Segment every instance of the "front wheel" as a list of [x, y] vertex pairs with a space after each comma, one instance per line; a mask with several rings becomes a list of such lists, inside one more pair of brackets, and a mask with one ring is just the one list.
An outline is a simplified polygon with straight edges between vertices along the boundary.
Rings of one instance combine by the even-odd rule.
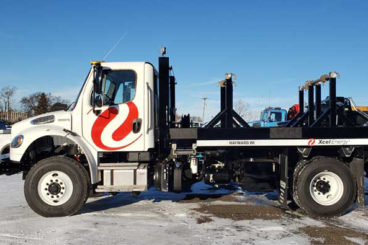
[[341, 162], [335, 159], [323, 157], [313, 159], [302, 168], [298, 174], [294, 194], [294, 198], [297, 204], [306, 212], [311, 215], [320, 216], [335, 216], [345, 213], [352, 205], [354, 201], [356, 192], [356, 183], [348, 167]]
[[29, 172], [25, 180], [24, 192], [28, 205], [38, 214], [45, 217], [56, 217], [72, 215], [79, 211], [84, 204], [88, 196], [89, 186], [89, 180], [87, 171], [81, 164], [74, 160], [66, 157], [61, 157], [52, 157], [39, 161]]

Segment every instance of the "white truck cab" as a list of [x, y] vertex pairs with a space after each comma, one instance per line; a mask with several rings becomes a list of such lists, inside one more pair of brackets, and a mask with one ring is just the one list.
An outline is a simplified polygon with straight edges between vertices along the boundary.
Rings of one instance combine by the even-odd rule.
[[[141, 164], [142, 160], [148, 163], [151, 159], [150, 152], [155, 146], [155, 120], [157, 111], [154, 107], [155, 93], [154, 91], [157, 73], [152, 64], [145, 62], [91, 62], [92, 66], [76, 100], [67, 111], [61, 111], [44, 114], [24, 120], [13, 125], [11, 132], [10, 160], [14, 163], [38, 162], [53, 155], [67, 155], [74, 160], [81, 162], [89, 173], [89, 181], [91, 185], [99, 183], [100, 191], [115, 191], [119, 190], [142, 191], [147, 189], [147, 164]], [[60, 206], [60, 201], [54, 202], [60, 194], [54, 196], [51, 202], [55, 206]], [[9, 138], [2, 140], [9, 145]], [[50, 192], [46, 192], [45, 197], [51, 196]], [[115, 164], [117, 159], [120, 164]]]
[[[43, 137], [54, 136], [66, 137], [73, 141], [77, 141], [80, 148], [89, 153], [93, 165], [97, 165], [97, 152], [144, 152], [154, 147], [154, 121], [149, 117], [153, 115], [153, 93], [155, 70], [151, 64], [144, 62], [125, 62], [107, 63], [103, 62], [98, 64], [102, 67], [101, 82], [102, 86], [98, 92], [94, 91], [93, 78], [93, 69], [89, 74], [80, 92], [76, 101], [68, 111], [62, 111], [44, 114], [16, 123], [12, 129], [12, 139], [22, 138], [21, 144], [11, 148], [10, 160], [17, 162], [21, 161], [30, 145]], [[93, 176], [92, 185], [98, 180]], [[93, 106], [93, 97], [97, 103]], [[133, 124], [137, 125], [133, 130]]]
[[[121, 151], [147, 151], [154, 146], [154, 138], [153, 121], [149, 118], [153, 113], [153, 95], [154, 77], [155, 71], [151, 64], [143, 62], [119, 62], [115, 63], [99, 63], [103, 67], [102, 84], [100, 91], [94, 93], [93, 88], [93, 72], [90, 72], [83, 87], [76, 101], [68, 111], [62, 111], [44, 114], [36, 117], [25, 120], [14, 125], [12, 129], [12, 137], [22, 136], [23, 140], [22, 144], [15, 148], [11, 147], [11, 161], [21, 161], [28, 147], [36, 140], [44, 136], [50, 136], [50, 132], [54, 133], [58, 136], [64, 136], [68, 134], [73, 134], [73, 137], [79, 137], [85, 146], [94, 156], [98, 152]], [[133, 123], [138, 124], [138, 128], [133, 130]], [[93, 107], [93, 95], [96, 100], [96, 105]]]

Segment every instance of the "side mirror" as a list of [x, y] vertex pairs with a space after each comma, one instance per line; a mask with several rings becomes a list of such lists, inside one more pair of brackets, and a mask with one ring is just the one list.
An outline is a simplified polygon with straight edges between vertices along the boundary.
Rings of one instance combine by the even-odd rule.
[[93, 95], [92, 99], [93, 111], [97, 116], [98, 114], [98, 113], [95, 109], [96, 106], [101, 107], [102, 105], [102, 101], [101, 97], [97, 96], [96, 98], [96, 94], [101, 94], [102, 88], [102, 76], [103, 70], [101, 65], [100, 62], [91, 62], [93, 71]]
[[98, 107], [102, 107], [102, 99], [100, 95], [98, 95], [97, 97], [96, 95], [95, 101], [95, 105]]
[[93, 81], [94, 89], [95, 93], [100, 94], [101, 94], [102, 90], [102, 69], [98, 69], [95, 74], [94, 80]]

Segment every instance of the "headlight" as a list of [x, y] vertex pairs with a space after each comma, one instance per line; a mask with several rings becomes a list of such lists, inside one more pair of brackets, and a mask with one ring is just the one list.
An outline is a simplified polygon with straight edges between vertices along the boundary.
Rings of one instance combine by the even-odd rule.
[[50, 115], [48, 116], [40, 117], [32, 120], [31, 123], [32, 124], [34, 125], [45, 124], [54, 122], [55, 118], [55, 116], [54, 115]]
[[23, 135], [19, 135], [17, 136], [12, 140], [11, 144], [11, 148], [17, 148], [21, 146], [23, 142], [24, 137]]

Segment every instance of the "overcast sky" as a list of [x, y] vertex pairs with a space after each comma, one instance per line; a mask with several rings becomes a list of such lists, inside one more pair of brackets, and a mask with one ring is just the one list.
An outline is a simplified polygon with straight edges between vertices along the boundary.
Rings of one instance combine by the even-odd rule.
[[338, 95], [352, 96], [359, 105], [368, 105], [366, 72], [368, 67], [368, 1], [214, 1], [138, 1], [24, 1], [0, 0], [0, 87], [10, 85], [18, 88], [16, 99], [36, 91], [52, 92], [71, 101], [77, 93], [90, 67], [89, 62], [103, 57], [124, 34], [126, 36], [106, 60], [111, 61], [148, 61], [156, 65], [160, 47], [166, 45], [178, 81], [177, 97], [178, 113], [190, 113], [198, 116], [202, 115], [202, 97], [208, 97], [207, 119], [213, 117], [219, 111], [219, 89], [216, 83], [224, 78], [225, 72], [233, 72], [238, 76], [234, 94], [236, 100], [240, 98], [250, 105], [250, 110], [259, 110], [269, 105], [288, 108], [297, 102], [297, 87], [310, 79], [315, 79], [324, 73], [337, 70], [342, 76], [338, 83]]

